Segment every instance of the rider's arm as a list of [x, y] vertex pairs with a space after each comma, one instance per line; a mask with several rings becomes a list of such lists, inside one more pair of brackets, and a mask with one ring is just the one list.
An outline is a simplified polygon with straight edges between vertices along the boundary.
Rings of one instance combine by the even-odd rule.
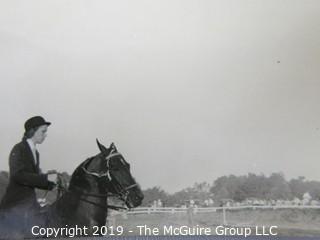
[[54, 183], [48, 181], [48, 175], [46, 174], [38, 173], [34, 172], [32, 165], [30, 165], [24, 157], [21, 149], [17, 144], [12, 150], [10, 154], [9, 160], [10, 172], [10, 177], [17, 183], [23, 185], [40, 188], [41, 189], [46, 189], [50, 190], [54, 187]]

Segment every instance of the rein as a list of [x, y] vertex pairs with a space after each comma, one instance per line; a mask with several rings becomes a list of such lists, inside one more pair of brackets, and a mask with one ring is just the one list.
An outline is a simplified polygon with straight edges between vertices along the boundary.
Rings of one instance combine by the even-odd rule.
[[[118, 196], [121, 194], [112, 194], [114, 193], [106, 194], [98, 194], [83, 192], [81, 188], [76, 186], [73, 187], [73, 188], [80, 193], [85, 196], [98, 197], [96, 198], [111, 197], [116, 197], [120, 199], [121, 201], [122, 199]], [[129, 186], [123, 189], [126, 191], [134, 187], [138, 186], [138, 184], [133, 184]], [[66, 192], [72, 192], [63, 187], [61, 187], [62, 190]]]
[[97, 206], [101, 208], [106, 212], [109, 210], [107, 209], [112, 209], [118, 211], [121, 209], [122, 210], [128, 210], [128, 208], [119, 206], [110, 205], [106, 204], [108, 205], [102, 205], [89, 200], [83, 198], [79, 198], [79, 200], [80, 200], [87, 203]]
[[[103, 205], [80, 197], [79, 200], [93, 205], [97, 206], [101, 208], [106, 212], [109, 210], [107, 209], [112, 209], [117, 211], [122, 210], [127, 210], [128, 208], [120, 206], [110, 205], [109, 204]], [[100, 194], [86, 193], [81, 190], [81, 188], [74, 186], [75, 190], [82, 195], [87, 196], [99, 198], [102, 198], [110, 196], [116, 196], [118, 195], [112, 194]], [[59, 189], [66, 193], [73, 193], [73, 191], [71, 191], [65, 188], [64, 186], [60, 185], [58, 187]], [[79, 190], [76, 190], [77, 189]]]

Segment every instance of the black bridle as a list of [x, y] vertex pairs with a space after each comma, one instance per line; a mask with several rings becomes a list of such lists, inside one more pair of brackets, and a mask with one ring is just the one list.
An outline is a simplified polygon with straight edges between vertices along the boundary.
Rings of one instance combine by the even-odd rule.
[[[111, 183], [113, 179], [114, 184], [112, 185], [116, 193], [101, 194], [85, 192], [79, 187], [75, 186], [72, 187], [72, 190], [69, 190], [61, 184], [58, 188], [63, 191], [66, 192], [70, 192], [75, 191], [79, 194], [83, 196], [88, 196], [98, 198], [116, 197], [125, 203], [127, 202], [127, 199], [129, 194], [129, 190], [139, 185], [136, 183], [126, 187], [122, 186], [115, 178], [112, 178], [112, 174], [111, 176], [110, 171], [111, 169], [109, 165], [110, 160], [114, 157], [119, 156], [121, 157], [121, 161], [124, 161], [121, 154], [117, 152], [112, 154], [112, 150], [106, 158], [107, 162], [107, 171], [102, 173], [93, 172], [88, 170], [83, 165], [81, 168], [84, 173], [95, 178], [101, 179], [103, 178], [107, 178], [107, 182]], [[79, 197], [79, 200], [99, 207], [106, 211], [109, 209], [117, 210], [117, 211], [121, 209], [124, 210], [128, 210], [128, 208], [126, 207], [110, 205], [102, 205], [84, 198]]]

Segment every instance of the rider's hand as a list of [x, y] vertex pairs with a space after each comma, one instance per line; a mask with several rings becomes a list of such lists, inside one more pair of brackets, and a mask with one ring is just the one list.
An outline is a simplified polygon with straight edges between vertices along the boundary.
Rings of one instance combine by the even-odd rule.
[[57, 174], [54, 174], [52, 173], [47, 175], [49, 176], [47, 177], [48, 181], [53, 182], [55, 185], [57, 182]]

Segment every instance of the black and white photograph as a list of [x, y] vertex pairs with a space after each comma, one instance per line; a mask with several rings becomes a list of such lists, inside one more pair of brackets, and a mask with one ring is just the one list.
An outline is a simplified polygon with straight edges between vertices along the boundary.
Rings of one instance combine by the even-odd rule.
[[309, 237], [316, 240], [320, 235], [320, 0], [154, 0], [116, 0], [97, 1], [75, 0], [46, 1], [34, 0], [12, 0], [0, 2], [0, 147], [0, 239], [82, 239], [168, 237], [178, 236], [182, 238], [208, 236], [213, 239], [295, 239]]

